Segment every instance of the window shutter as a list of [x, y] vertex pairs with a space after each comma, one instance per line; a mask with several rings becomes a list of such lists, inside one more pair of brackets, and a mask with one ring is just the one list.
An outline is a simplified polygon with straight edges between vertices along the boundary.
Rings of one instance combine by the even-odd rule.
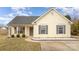
[[56, 25], [56, 34], [58, 34], [58, 25]]
[[40, 29], [41, 26], [39, 24], [39, 29], [38, 30], [40, 35], [41, 30]]
[[48, 34], [48, 25], [46, 25], [46, 34]]
[[65, 28], [66, 30], [65, 26], [66, 25], [62, 26], [64, 27], [63, 31], [64, 29], [64, 35], [65, 33]]

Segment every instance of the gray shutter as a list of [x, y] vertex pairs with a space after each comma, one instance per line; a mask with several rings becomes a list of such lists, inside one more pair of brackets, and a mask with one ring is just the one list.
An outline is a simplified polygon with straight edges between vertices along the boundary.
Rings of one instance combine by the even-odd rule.
[[40, 35], [41, 33], [40, 34], [41, 31], [40, 27], [41, 27], [39, 24], [39, 29], [38, 30]]
[[58, 25], [56, 25], [56, 34], [58, 34]]
[[46, 34], [48, 34], [48, 25], [46, 25]]
[[64, 35], [66, 31], [65, 25], [63, 26], [64, 28]]

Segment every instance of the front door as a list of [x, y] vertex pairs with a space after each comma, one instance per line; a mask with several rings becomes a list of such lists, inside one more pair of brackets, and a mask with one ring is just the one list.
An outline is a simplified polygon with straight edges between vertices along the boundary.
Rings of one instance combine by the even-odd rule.
[[30, 27], [30, 36], [33, 36], [33, 27]]

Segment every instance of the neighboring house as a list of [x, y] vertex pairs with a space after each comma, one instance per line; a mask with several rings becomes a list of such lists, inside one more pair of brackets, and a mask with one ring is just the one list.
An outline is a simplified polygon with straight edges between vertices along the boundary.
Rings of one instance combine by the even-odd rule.
[[71, 37], [71, 26], [72, 22], [62, 15], [57, 11], [54, 9], [52, 8], [47, 11], [47, 12], [40, 16], [16, 16], [12, 21], [8, 23], [8, 36], [11, 37], [11, 35], [15, 35], [16, 36], [18, 34], [22, 34], [20, 35], [25, 34], [27, 36], [31, 36], [35, 38], [44, 38], [42, 37], [46, 38], [47, 37], [48, 38], [53, 37], [51, 38], [55, 37], [53, 38], [57, 37], [56, 38], [62, 37], [60, 38], [65, 37], [63, 38], [67, 37]]

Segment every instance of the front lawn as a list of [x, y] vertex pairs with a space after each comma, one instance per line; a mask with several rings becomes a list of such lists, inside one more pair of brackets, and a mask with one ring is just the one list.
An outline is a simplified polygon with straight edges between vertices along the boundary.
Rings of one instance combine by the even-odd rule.
[[15, 38], [11, 39], [13, 38], [8, 38], [4, 36], [0, 36], [0, 51], [37, 51], [41, 50], [41, 48], [40, 43], [34, 42], [29, 42], [25, 41], [25, 39], [20, 38], [22, 39], [19, 38]]

